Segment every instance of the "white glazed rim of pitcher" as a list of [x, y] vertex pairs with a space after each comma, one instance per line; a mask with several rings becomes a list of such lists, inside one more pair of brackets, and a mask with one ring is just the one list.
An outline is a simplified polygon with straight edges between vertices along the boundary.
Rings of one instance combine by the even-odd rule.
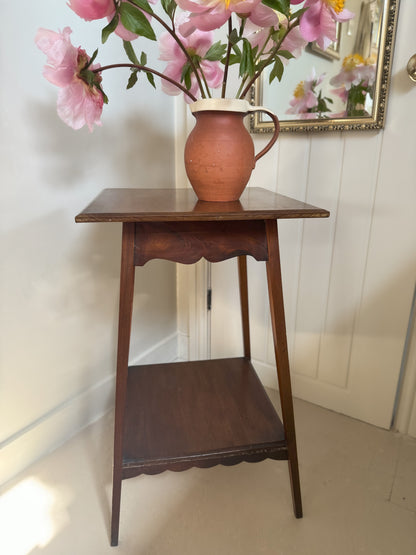
[[207, 99], [201, 99], [194, 102], [190, 105], [190, 109], [192, 113], [203, 111], [228, 111], [246, 113], [250, 112], [252, 108], [248, 101], [243, 99], [236, 99], [214, 98], [209, 98]]

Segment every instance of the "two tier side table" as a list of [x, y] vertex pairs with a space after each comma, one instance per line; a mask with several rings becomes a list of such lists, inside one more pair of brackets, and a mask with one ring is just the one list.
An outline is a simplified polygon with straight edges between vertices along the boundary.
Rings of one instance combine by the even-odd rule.
[[[142, 474], [156, 474], [169, 469], [179, 471], [194, 467], [209, 467], [219, 464], [232, 465], [245, 461], [256, 462], [268, 458], [288, 461], [294, 511], [296, 518], [302, 517], [302, 507], [282, 287], [277, 221], [281, 219], [329, 217], [327, 211], [260, 188], [248, 188], [238, 202], [218, 203], [198, 201], [192, 189], [131, 189], [116, 188], [103, 190], [95, 200], [76, 217], [76, 222], [122, 222], [122, 243], [116, 385], [111, 545], [118, 545], [122, 480]], [[186, 264], [195, 263], [203, 257], [214, 263], [236, 256], [238, 268], [244, 354], [240, 358], [233, 358], [135, 366], [128, 366], [135, 274], [135, 268], [153, 259], [163, 259]], [[268, 289], [282, 418], [277, 415], [251, 363], [247, 271], [247, 255], [266, 263]]]

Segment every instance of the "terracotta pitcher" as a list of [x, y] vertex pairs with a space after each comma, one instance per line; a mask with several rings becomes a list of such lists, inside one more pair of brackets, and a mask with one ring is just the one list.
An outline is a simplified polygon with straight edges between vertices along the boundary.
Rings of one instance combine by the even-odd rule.
[[[190, 105], [191, 112], [196, 117], [196, 125], [188, 137], [185, 147], [185, 167], [189, 180], [199, 199], [205, 201], [220, 201], [225, 202], [238, 200], [247, 184], [258, 159], [268, 152], [278, 138], [280, 127], [277, 116], [271, 112], [261, 107], [251, 106], [248, 101], [237, 99], [201, 99]], [[250, 113], [262, 111], [269, 115], [274, 122], [274, 132], [268, 144], [255, 156], [253, 141], [243, 122], [244, 117]]]

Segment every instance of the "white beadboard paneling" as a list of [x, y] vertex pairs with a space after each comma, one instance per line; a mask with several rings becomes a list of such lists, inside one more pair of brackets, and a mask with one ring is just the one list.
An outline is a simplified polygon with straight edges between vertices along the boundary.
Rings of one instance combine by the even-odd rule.
[[[278, 141], [273, 146], [269, 152], [258, 160], [251, 175], [248, 186], [252, 186], [263, 187], [263, 188], [273, 190], [277, 179], [277, 171], [279, 156], [279, 152], [280, 146]], [[270, 134], [263, 134], [258, 137], [254, 143], [256, 153], [258, 153], [267, 145], [270, 140], [271, 136]]]
[[238, 280], [238, 269], [236, 259], [231, 259], [221, 262], [212, 264], [211, 282], [212, 286], [211, 336], [211, 354], [212, 358], [217, 358], [243, 356], [243, 347], [241, 325], [240, 306]]
[[249, 308], [250, 330], [252, 355], [254, 359], [264, 361], [267, 347], [268, 334], [270, 328], [269, 309], [266, 282], [267, 282], [265, 263], [260, 263], [251, 257], [248, 257], [248, 278], [249, 300]]
[[354, 133], [345, 137], [345, 146], [336, 220], [332, 261], [325, 320], [320, 349], [318, 379], [346, 388], [348, 375], [352, 339], [356, 315], [359, 306], [366, 259], [377, 178], [382, 135], [377, 133], [365, 134]]
[[[291, 361], [294, 347], [296, 315], [296, 303], [298, 290], [301, 248], [303, 229], [303, 220], [285, 220], [278, 223], [282, 273], [282, 278], [285, 297], [285, 309], [289, 356]], [[311, 137], [307, 135], [283, 135], [280, 145], [280, 154], [276, 192], [289, 196], [301, 201], [305, 201], [309, 162], [311, 151]], [[271, 327], [268, 325], [268, 358], [265, 353], [263, 360], [270, 359], [270, 349], [272, 349], [272, 340]]]
[[316, 377], [318, 369], [320, 338], [324, 320], [335, 230], [338, 204], [338, 194], [340, 186], [340, 178], [342, 170], [344, 141], [341, 135], [315, 136], [312, 141], [308, 175], [306, 202], [314, 205], [323, 207], [331, 212], [330, 219], [304, 221], [301, 251], [301, 258], [298, 289], [294, 348], [292, 362], [292, 371], [310, 377]]

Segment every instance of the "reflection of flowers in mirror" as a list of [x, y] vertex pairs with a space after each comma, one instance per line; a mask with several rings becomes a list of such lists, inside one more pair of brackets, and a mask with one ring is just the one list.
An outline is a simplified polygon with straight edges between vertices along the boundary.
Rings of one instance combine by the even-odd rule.
[[333, 100], [328, 97], [323, 97], [321, 90], [317, 91], [317, 87], [323, 82], [325, 75], [324, 73], [317, 77], [314, 67], [311, 76], [306, 80], [299, 82], [294, 91], [293, 96], [290, 102], [290, 108], [285, 112], [288, 114], [293, 114], [302, 119], [308, 119], [325, 118], [330, 109], [328, 103], [332, 104]]
[[[281, 81], [288, 60], [299, 56], [308, 42], [314, 41], [325, 50], [336, 38], [336, 24], [350, 19], [355, 15], [346, 9], [344, 0], [159, 0], [69, 0], [68, 6], [79, 16], [87, 21], [105, 19], [106, 23], [102, 30], [101, 40], [104, 44], [113, 33], [122, 39], [128, 62], [101, 66], [92, 62], [97, 58], [98, 49], [90, 58], [81, 47], [72, 46], [69, 36], [72, 31], [68, 26], [61, 33], [39, 28], [35, 41], [37, 45], [48, 57], [43, 76], [60, 89], [58, 96], [58, 116], [76, 130], [86, 124], [92, 131], [94, 124], [99, 125], [103, 106], [108, 101], [102, 86], [102, 72], [117, 67], [129, 67], [130, 73], [126, 88], [132, 88], [141, 76], [145, 76], [152, 86], [156, 87], [155, 76], [163, 80], [162, 90], [170, 95], [183, 93], [187, 102], [213, 97], [213, 89], [219, 89], [221, 98], [231, 97], [244, 99], [265, 68], [270, 66], [269, 81]], [[147, 52], [138, 52], [143, 39], [158, 42], [161, 60], [167, 62], [163, 72], [159, 72], [148, 61]], [[230, 93], [229, 72], [233, 65], [237, 79], [236, 90]], [[213, 30], [222, 29], [221, 39], [214, 43]]]
[[355, 53], [344, 58], [340, 72], [329, 81], [331, 85], [337, 87], [331, 91], [341, 98], [346, 104], [346, 109], [342, 116], [354, 116], [359, 117], [367, 116], [366, 101], [373, 98], [373, 93], [376, 74], [376, 66], [375, 59], [371, 57], [365, 59], [359, 54]]

